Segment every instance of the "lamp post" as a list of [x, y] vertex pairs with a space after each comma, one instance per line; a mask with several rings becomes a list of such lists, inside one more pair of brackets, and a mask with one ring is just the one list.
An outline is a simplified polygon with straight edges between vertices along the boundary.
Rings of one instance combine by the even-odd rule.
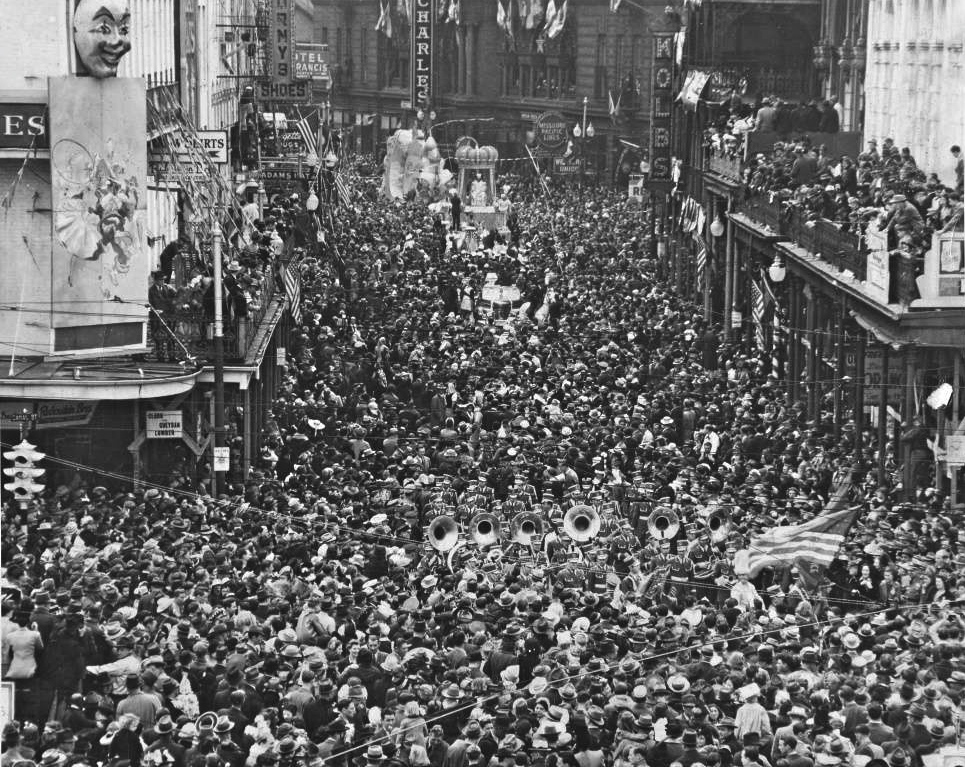
[[580, 186], [583, 186], [586, 167], [585, 146], [586, 138], [593, 138], [595, 135], [595, 129], [591, 122], [588, 123], [587, 119], [588, 97], [584, 96], [583, 101], [582, 121], [573, 127], [573, 136], [580, 141]]
[[[214, 376], [214, 438], [213, 447], [223, 447], [225, 440], [224, 338], [223, 314], [222, 253], [223, 233], [216, 214], [212, 227], [212, 261], [214, 285], [214, 313], [213, 336]], [[224, 486], [224, 473], [213, 469], [216, 461], [212, 458], [212, 480], [211, 495], [216, 498], [219, 488]]]

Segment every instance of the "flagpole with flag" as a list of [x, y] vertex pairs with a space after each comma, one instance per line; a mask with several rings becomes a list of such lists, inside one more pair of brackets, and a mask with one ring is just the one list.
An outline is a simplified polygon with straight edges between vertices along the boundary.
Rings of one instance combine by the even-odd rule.
[[548, 21], [546, 27], [546, 35], [548, 39], [555, 39], [562, 31], [566, 22], [568, 6], [568, 0], [564, 0], [556, 10], [551, 23]]
[[860, 505], [848, 507], [846, 499], [851, 485], [843, 484], [837, 488], [826, 509], [822, 514], [802, 524], [776, 527], [752, 539], [748, 548], [737, 552], [734, 558], [734, 568], [736, 573], [745, 573], [750, 577], [755, 577], [764, 569], [770, 567], [777, 568], [795, 565], [810, 564], [825, 568], [831, 565], [861, 509]]

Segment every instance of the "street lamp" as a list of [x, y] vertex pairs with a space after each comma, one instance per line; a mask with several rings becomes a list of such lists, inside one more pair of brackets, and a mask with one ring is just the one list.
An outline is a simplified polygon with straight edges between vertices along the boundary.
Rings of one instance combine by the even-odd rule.
[[591, 122], [588, 123], [587, 119], [588, 97], [583, 97], [583, 109], [581, 122], [574, 126], [572, 135], [580, 141], [580, 154], [581, 158], [580, 169], [580, 184], [582, 187], [584, 179], [586, 165], [585, 148], [585, 142], [586, 138], [592, 139], [595, 135], [595, 129]]
[[786, 268], [780, 256], [776, 255], [773, 262], [768, 269], [768, 274], [772, 282], [777, 283], [783, 282], [786, 276]]

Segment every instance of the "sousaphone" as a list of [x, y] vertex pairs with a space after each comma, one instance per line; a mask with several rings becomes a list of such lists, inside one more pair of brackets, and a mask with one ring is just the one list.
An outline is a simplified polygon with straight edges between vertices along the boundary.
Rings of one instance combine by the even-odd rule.
[[442, 552], [446, 552], [453, 548], [458, 541], [459, 533], [458, 525], [454, 519], [447, 515], [441, 515], [432, 520], [427, 529], [427, 538], [431, 546], [436, 550]]
[[709, 516], [706, 521], [706, 525], [710, 533], [711, 540], [715, 543], [720, 543], [726, 539], [730, 531], [730, 520], [723, 507], [717, 507]]
[[530, 545], [532, 537], [543, 534], [543, 524], [541, 518], [534, 512], [524, 511], [515, 515], [512, 519], [510, 529], [510, 537], [512, 541], [525, 545]]
[[470, 520], [468, 526], [469, 534], [477, 546], [483, 548], [494, 544], [499, 541], [501, 534], [501, 523], [496, 515], [486, 512], [481, 512], [474, 515]]
[[601, 526], [600, 514], [592, 507], [588, 505], [576, 505], [569, 509], [564, 516], [563, 525], [564, 530], [574, 542], [581, 543], [590, 541], [599, 534]]
[[678, 516], [673, 510], [666, 506], [658, 506], [651, 514], [648, 519], [648, 529], [650, 537], [659, 540], [670, 540], [675, 538], [680, 528], [680, 522]]

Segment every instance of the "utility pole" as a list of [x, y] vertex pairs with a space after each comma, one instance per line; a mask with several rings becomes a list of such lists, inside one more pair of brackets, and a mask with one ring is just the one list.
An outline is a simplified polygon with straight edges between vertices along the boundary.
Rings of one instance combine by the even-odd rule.
[[[214, 428], [215, 432], [214, 448], [224, 447], [225, 433], [224, 347], [222, 265], [222, 242], [223, 236], [216, 212], [212, 230], [212, 252], [214, 287], [214, 325], [213, 342], [215, 397]], [[212, 471], [212, 497], [216, 497], [224, 481], [223, 472]], [[215, 451], [212, 449], [212, 468], [215, 464]]]

